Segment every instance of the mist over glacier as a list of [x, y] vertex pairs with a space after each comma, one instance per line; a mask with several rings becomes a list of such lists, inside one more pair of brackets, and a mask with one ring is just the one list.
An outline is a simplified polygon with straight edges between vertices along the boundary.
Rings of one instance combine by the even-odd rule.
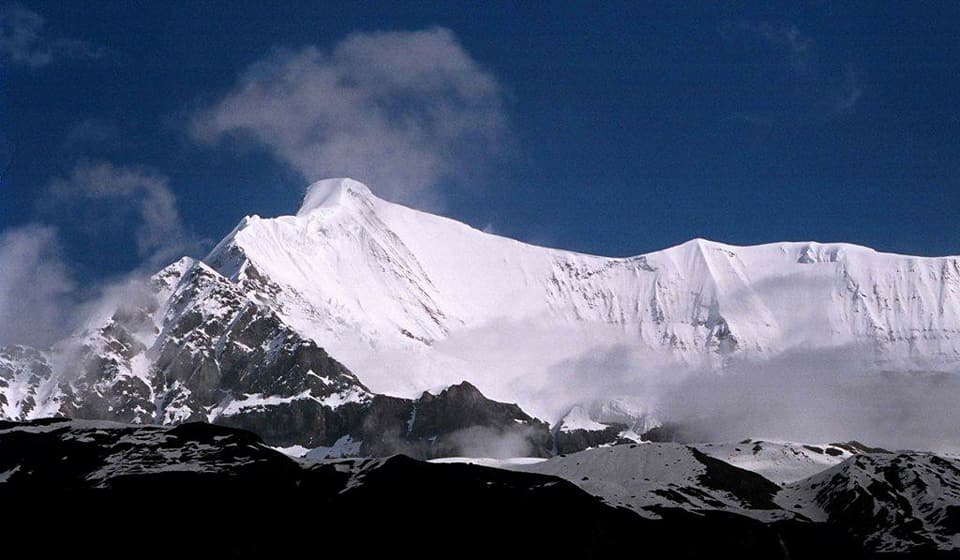
[[[394, 350], [374, 350], [355, 366], [372, 389], [407, 396], [467, 379], [493, 398], [518, 403], [531, 414], [555, 424], [575, 405], [584, 405], [596, 420], [652, 427], [664, 423], [678, 427], [674, 437], [685, 442], [732, 441], [751, 437], [787, 441], [839, 442], [857, 440], [882, 448], [960, 452], [956, 428], [960, 423], [960, 374], [945, 363], [939, 369], [884, 369], [874, 363], [871, 349], [854, 346], [810, 352], [796, 351], [764, 361], [732, 360], [720, 369], [704, 363], [681, 363], [674, 354], [639, 348], [620, 327], [606, 325], [548, 331], [534, 322], [516, 323], [505, 320], [483, 328], [457, 333], [432, 348], [440, 358]], [[402, 371], [426, 372], [430, 379], [405, 379]]]

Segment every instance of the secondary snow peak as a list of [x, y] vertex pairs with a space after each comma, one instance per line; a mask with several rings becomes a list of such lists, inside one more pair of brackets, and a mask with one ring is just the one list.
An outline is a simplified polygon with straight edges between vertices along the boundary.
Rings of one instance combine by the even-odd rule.
[[368, 197], [372, 196], [370, 189], [364, 184], [350, 178], [331, 178], [315, 182], [308, 187], [297, 216], [305, 216], [320, 208], [324, 208], [342, 205], [348, 202], [351, 196]]

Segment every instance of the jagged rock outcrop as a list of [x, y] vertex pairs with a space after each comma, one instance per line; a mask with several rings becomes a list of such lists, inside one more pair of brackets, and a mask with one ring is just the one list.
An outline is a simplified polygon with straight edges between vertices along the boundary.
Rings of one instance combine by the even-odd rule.
[[426, 392], [416, 399], [404, 399], [380, 395], [374, 396], [368, 404], [341, 407], [338, 411], [344, 421], [342, 439], [312, 451], [309, 456], [317, 458], [351, 455], [368, 456], [385, 456], [400, 453], [420, 459], [455, 456], [504, 457], [519, 456], [548, 457], [551, 451], [552, 441], [548, 424], [526, 414], [517, 405], [497, 402], [487, 398], [474, 386], [464, 382], [435, 393]]
[[[184, 259], [153, 276], [148, 284], [131, 287], [129, 295], [103, 324], [91, 326], [51, 350], [64, 365], [55, 376], [44, 353], [18, 346], [0, 352], [0, 383], [6, 384], [4, 417], [22, 419], [53, 415], [144, 424], [173, 424], [197, 420], [250, 427], [276, 445], [319, 445], [333, 437], [327, 427], [334, 410], [346, 403], [368, 403], [372, 395], [354, 375], [311, 340], [302, 338], [271, 310], [201, 262]], [[9, 402], [11, 394], [18, 397], [17, 402]]]
[[50, 385], [53, 372], [45, 355], [37, 350], [26, 346], [19, 345], [0, 348], [0, 418], [19, 418], [44, 412], [37, 409], [38, 401], [42, 402], [44, 389]]
[[563, 454], [575, 453], [590, 448], [627, 443], [632, 442], [620, 435], [627, 430], [627, 426], [622, 424], [603, 425], [603, 428], [591, 429], [580, 428], [572, 429], [564, 429], [562, 422], [553, 433], [556, 453]]

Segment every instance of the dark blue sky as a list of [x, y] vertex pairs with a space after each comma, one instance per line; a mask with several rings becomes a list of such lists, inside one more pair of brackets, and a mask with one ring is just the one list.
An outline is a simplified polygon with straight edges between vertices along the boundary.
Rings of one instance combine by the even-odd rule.
[[[439, 177], [431, 188], [445, 215], [522, 240], [604, 255], [634, 255], [700, 237], [736, 244], [791, 240], [848, 241], [888, 251], [929, 255], [960, 254], [960, 5], [953, 3], [812, 3], [799, 10], [793, 2], [754, 9], [739, 3], [700, 3], [680, 9], [669, 3], [527, 3], [523, 8], [490, 2], [396, 3], [138, 2], [22, 2], [6, 5], [6, 47], [0, 43], [0, 129], [5, 170], [0, 183], [0, 231], [33, 223], [53, 224], [79, 278], [118, 273], [135, 267], [150, 253], [134, 239], [148, 210], [172, 192], [187, 238], [218, 240], [245, 214], [276, 215], [294, 212], [305, 184], [304, 167], [254, 141], [200, 141], [191, 130], [192, 119], [230, 95], [252, 64], [269, 59], [278, 46], [297, 54], [310, 45], [327, 54], [352, 33], [448, 29], [455, 43], [497, 87], [494, 112], [506, 121], [496, 138], [495, 155], [458, 151], [441, 157], [472, 172]], [[64, 195], [80, 164], [136, 169], [164, 186], [113, 187], [109, 194]], [[12, 21], [31, 32], [14, 45]], [[35, 14], [43, 20], [11, 19], [10, 12]], [[245, 120], [247, 134], [257, 134], [255, 120]], [[447, 141], [420, 139], [433, 149]]]

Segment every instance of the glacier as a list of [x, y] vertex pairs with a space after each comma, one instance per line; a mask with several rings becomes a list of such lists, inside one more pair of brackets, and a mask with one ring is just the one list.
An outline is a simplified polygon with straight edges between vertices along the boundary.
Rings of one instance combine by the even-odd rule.
[[[632, 402], [635, 416], [656, 424], [657, 402], [649, 383], [668, 383], [690, 371], [723, 371], [739, 362], [762, 363], [778, 356], [841, 350], [870, 370], [956, 371], [960, 358], [960, 258], [897, 255], [845, 243], [787, 242], [741, 247], [700, 239], [641, 256], [611, 258], [537, 246], [484, 232], [457, 221], [382, 200], [357, 181], [341, 177], [311, 184], [296, 215], [268, 218], [248, 216], [202, 260], [271, 308], [301, 335], [316, 342], [357, 374], [373, 392], [406, 396], [466, 379], [494, 398], [516, 402], [535, 415], [555, 421], [578, 403], [601, 409], [603, 401]], [[618, 367], [590, 357], [610, 354]]]

